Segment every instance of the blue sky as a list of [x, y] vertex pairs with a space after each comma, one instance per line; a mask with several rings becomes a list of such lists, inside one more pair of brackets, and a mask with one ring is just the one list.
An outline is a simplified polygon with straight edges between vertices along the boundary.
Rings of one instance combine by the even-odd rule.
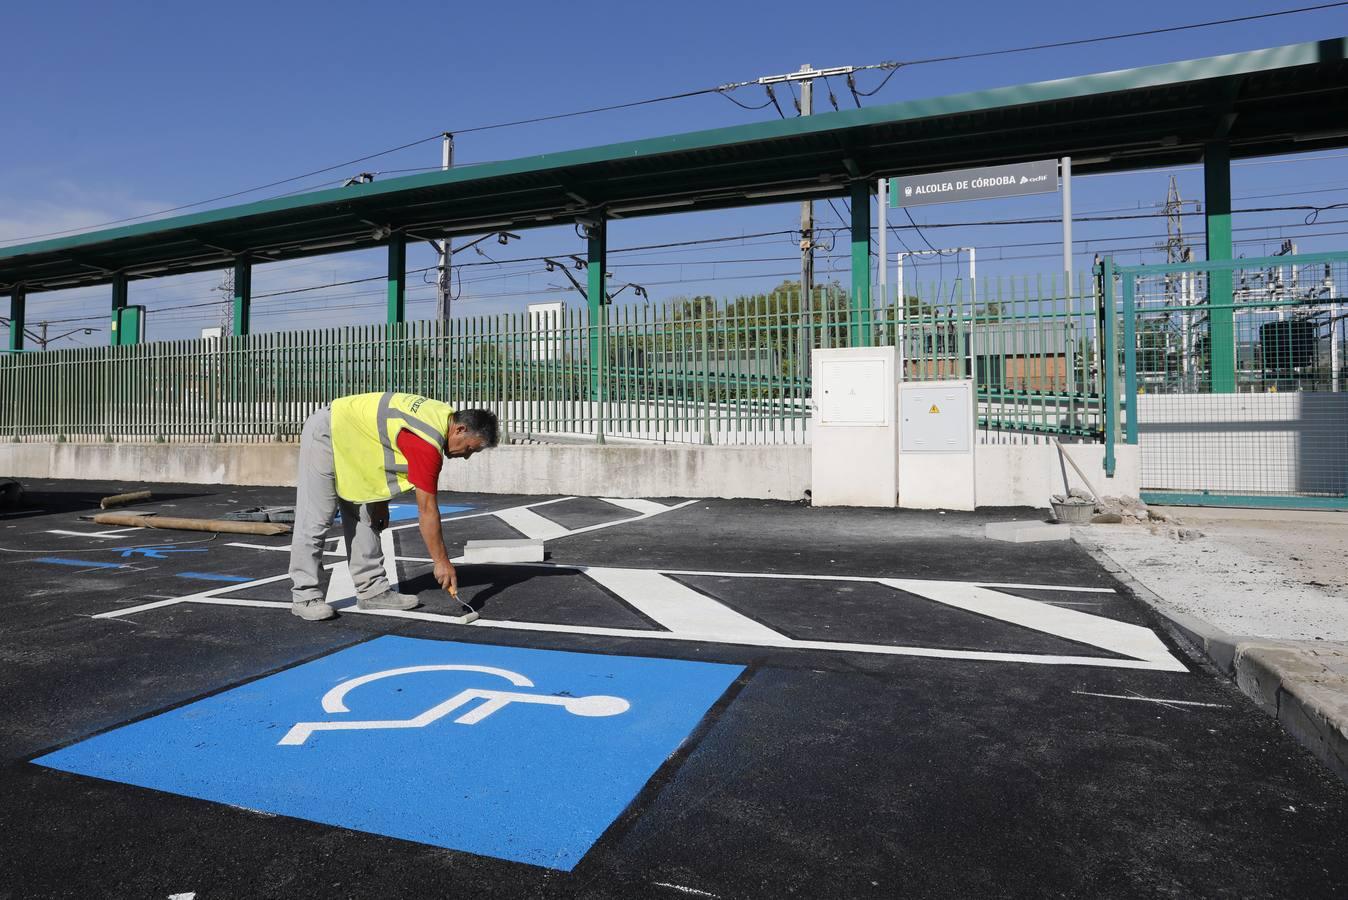
[[[8, 6], [0, 65], [0, 113], [7, 124], [0, 150], [0, 242], [137, 215], [267, 183], [447, 130], [667, 94], [796, 69], [960, 53], [1215, 19], [1301, 5], [1293, 2], [1136, 1], [1119, 4], [1024, 1], [1009, 7], [991, 2], [806, 4], [693, 3], [678, 4], [516, 2], [511, 4], [238, 2], [209, 9], [198, 4], [61, 2]], [[901, 70], [869, 105], [1348, 34], [1348, 8], [1180, 33]], [[776, 117], [771, 108], [750, 113], [715, 95], [542, 124], [462, 135], [457, 160], [468, 163]], [[617, 281], [645, 282], [656, 300], [687, 293], [732, 294], [772, 286], [792, 270], [793, 239], [784, 237], [677, 253], [629, 255], [612, 263]], [[1348, 200], [1348, 151], [1236, 167], [1233, 192], [1264, 205]], [[796, 204], [621, 222], [610, 235], [612, 247], [789, 229], [799, 221]], [[940, 246], [978, 246], [981, 275], [1045, 272], [1058, 268], [1057, 226], [941, 229], [927, 233]], [[382, 285], [375, 283], [255, 301], [256, 324], [263, 329], [327, 326], [380, 320]], [[132, 284], [133, 301], [149, 306], [152, 339], [192, 336], [217, 320], [218, 276], [201, 274]], [[552, 289], [565, 283], [532, 264], [464, 268], [462, 314], [517, 311], [532, 299], [577, 299]], [[1146, 208], [1163, 200], [1170, 174], [1177, 175], [1184, 197], [1201, 197], [1200, 172], [1183, 170], [1078, 179], [1073, 192], [1078, 212]], [[1236, 220], [1239, 253], [1272, 252], [1283, 235], [1296, 236], [1303, 250], [1344, 247], [1343, 212], [1334, 210], [1311, 229], [1300, 225], [1304, 213], [1249, 214]], [[377, 274], [384, 262], [377, 252], [258, 267], [254, 292], [283, 291]], [[104, 343], [106, 289], [33, 296], [29, 322], [87, 317], [96, 333], [64, 342]], [[1057, 198], [1046, 197], [929, 207], [916, 214], [919, 222], [1057, 214]], [[1148, 248], [1164, 235], [1163, 221], [1078, 224], [1078, 239], [1110, 238], [1119, 257], [1158, 259]], [[439, 164], [435, 142], [238, 200], [242, 202], [368, 170], [380, 172]], [[486, 249], [495, 259], [575, 251], [581, 246], [569, 228], [526, 231], [520, 244]], [[433, 290], [413, 278], [410, 316], [431, 315]], [[921, 268], [923, 280], [953, 279], [954, 261]], [[409, 267], [433, 263], [430, 248], [415, 248]], [[838, 224], [827, 203], [815, 211], [820, 224]], [[865, 72], [859, 83], [871, 88], [882, 76]], [[816, 109], [830, 108], [821, 90]]]

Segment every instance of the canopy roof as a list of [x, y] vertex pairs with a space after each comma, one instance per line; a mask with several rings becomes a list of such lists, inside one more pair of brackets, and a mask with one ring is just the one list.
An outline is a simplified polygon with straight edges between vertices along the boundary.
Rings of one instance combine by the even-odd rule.
[[284, 197], [0, 249], [0, 294], [21, 285], [30, 292], [110, 281], [117, 272], [135, 278], [222, 268], [243, 253], [263, 262], [380, 245], [392, 229], [419, 238], [529, 227], [602, 214], [616, 218], [842, 195], [854, 180], [1070, 156], [1076, 173], [1119, 171], [1200, 161], [1207, 143], [1226, 141], [1234, 158], [1308, 151], [1348, 145], [1348, 37], [806, 117], [721, 128], [471, 166]]

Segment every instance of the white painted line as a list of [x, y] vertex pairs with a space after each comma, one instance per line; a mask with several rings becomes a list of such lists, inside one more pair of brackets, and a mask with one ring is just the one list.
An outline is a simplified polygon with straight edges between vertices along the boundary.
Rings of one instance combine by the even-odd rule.
[[[772, 648], [861, 653], [866, 654], [1046, 665], [1068, 665], [1135, 670], [1188, 671], [1179, 665], [1142, 660], [957, 650], [838, 642], [795, 640], [779, 635], [772, 639], [739, 640], [718, 634], [658, 631], [479, 619], [465, 626], [512, 630], [675, 641]], [[142, 609], [182, 602], [243, 607], [289, 609], [290, 602], [250, 600], [198, 595], [190, 598], [168, 601], [136, 608]], [[452, 624], [462, 624], [459, 617], [413, 610], [362, 610], [352, 606], [342, 612]], [[137, 610], [127, 610], [98, 617], [110, 617]]]
[[690, 500], [670, 507], [662, 507], [657, 511], [649, 512], [631, 518], [593, 525], [569, 531], [568, 535], [576, 535], [601, 530], [620, 525], [628, 524], [640, 521], [668, 512], [682, 508], [700, 501], [696, 500]]
[[1104, 698], [1149, 702], [1172, 705], [1206, 707], [1211, 708], [1230, 708], [1226, 705], [1200, 702], [1125, 695], [1119, 695], [1082, 691], [1073, 691], [1072, 694]]
[[1168, 671], [1188, 671], [1181, 666], [1142, 660], [957, 650], [838, 642], [795, 640], [783, 636], [771, 641], [766, 639], [749, 642], [734, 640], [718, 634], [688, 633], [562, 625], [479, 619], [469, 627], [501, 628], [511, 630], [538, 631], [721, 644], [903, 656], [1056, 665], [1078, 665], [1095, 667]]
[[538, 514], [530, 509], [522, 508], [515, 508], [498, 512], [497, 518], [529, 539], [551, 540], [570, 535], [571, 530]]
[[49, 529], [46, 533], [66, 536], [83, 537], [108, 538], [124, 538], [128, 536], [116, 532], [131, 530], [140, 530], [138, 529], [119, 529], [115, 531], [91, 532], [82, 532], [54, 529]]
[[[341, 561], [327, 567], [330, 571], [330, 578], [325, 599], [330, 605], [356, 598], [356, 590], [350, 572], [345, 552], [345, 540], [340, 540], [337, 545], [337, 552], [332, 554], [341, 557]], [[380, 541], [385, 574], [391, 590], [396, 590], [399, 585], [393, 533], [387, 528], [380, 532]]]
[[230, 583], [201, 592], [133, 607], [109, 611], [104, 613], [97, 614], [92, 618], [115, 618], [148, 610], [160, 608], [180, 603], [191, 602], [214, 598], [222, 594], [244, 590], [290, 578], [288, 572], [240, 584]]
[[171, 599], [161, 600], [137, 606], [96, 614], [91, 618], [100, 619], [110, 619], [145, 611], [178, 604], [184, 602], [180, 597]]
[[[698, 576], [787, 580], [802, 580], [868, 583], [882, 581], [884, 577], [859, 575], [852, 576], [813, 574], [769, 573], [664, 569], [648, 569], [608, 566], [604, 568], [638, 571], [657, 571], [662, 574], [676, 576]], [[1083, 587], [1055, 585], [951, 581], [947, 583], [963, 585], [968, 584], [995, 590], [1004, 588], [1027, 589], [1068, 592], [1118, 594], [1114, 588]], [[523, 562], [511, 564], [516, 566], [569, 569], [583, 572], [590, 568], [584, 565], [549, 562]], [[430, 562], [427, 558], [399, 557], [401, 561]], [[457, 565], [462, 561], [460, 557], [450, 560]], [[621, 520], [628, 523], [635, 519]]]
[[342, 613], [353, 613], [365, 615], [381, 615], [396, 618], [400, 618], [460, 625], [467, 625], [479, 620], [468, 620], [466, 616], [458, 616], [414, 610], [366, 610], [354, 605], [341, 608]]
[[588, 567], [585, 574], [664, 627], [675, 632], [713, 631], [729, 639], [753, 642], [764, 639], [781, 639], [783, 635], [656, 571], [648, 570]]
[[676, 884], [659, 882], [652, 882], [653, 885], [657, 886], [670, 888], [694, 896], [698, 896], [719, 899], [719, 895], [693, 888]]
[[662, 504], [643, 499], [627, 498], [598, 498], [605, 502], [645, 515], [654, 515], [669, 511], [672, 507], [667, 507]]
[[[355, 598], [355, 586], [349, 570], [349, 562], [342, 553], [343, 558], [339, 561], [328, 566], [329, 572], [329, 580], [326, 591], [325, 600], [330, 605]], [[338, 548], [343, 550], [343, 543], [339, 541]]]
[[979, 586], [996, 590], [1003, 589], [1025, 589], [1053, 591], [1112, 594], [1117, 595], [1118, 591], [1114, 588], [1084, 587], [1052, 585], [987, 582], [974, 582]]
[[[271, 551], [276, 551], [288, 553], [292, 550], [290, 544], [280, 545], [267, 545], [239, 542], [229, 542], [223, 546], [227, 546], [248, 549]], [[322, 555], [329, 556], [344, 557], [344, 555], [334, 550], [324, 550]], [[340, 542], [341, 538], [334, 539]]]
[[196, 892], [188, 892], [186, 893], [181, 893], [169, 895], [167, 900], [195, 900], [196, 896]]
[[242, 598], [214, 597], [210, 598], [201, 598], [185, 601], [205, 605], [215, 605], [260, 608], [272, 608], [289, 609], [292, 605], [291, 601], [273, 601]]
[[1148, 628], [990, 590], [981, 586], [937, 581], [882, 578], [877, 582], [953, 607], [1135, 658], [1152, 662], [1181, 671], [1185, 670], [1155, 633]]
[[393, 534], [387, 527], [380, 532], [380, 541], [386, 578], [392, 591], [396, 591], [400, 585], [397, 563], [395, 542]]

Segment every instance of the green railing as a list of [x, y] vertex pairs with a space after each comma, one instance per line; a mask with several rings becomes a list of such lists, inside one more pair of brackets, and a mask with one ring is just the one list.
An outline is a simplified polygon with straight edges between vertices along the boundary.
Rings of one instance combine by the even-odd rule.
[[606, 306], [594, 322], [584, 309], [570, 309], [545, 322], [517, 314], [208, 339], [0, 356], [0, 433], [14, 441], [294, 441], [309, 413], [338, 395], [402, 389], [496, 410], [510, 436], [710, 443], [801, 443], [809, 440], [811, 347], [848, 346], [851, 340], [896, 345], [905, 379], [973, 378], [978, 388], [980, 426], [987, 430], [1100, 438], [1104, 432], [1096, 280], [1085, 275], [1071, 286], [1061, 278], [982, 281], [975, 292], [966, 281], [939, 282], [886, 298], [877, 290], [875, 307], [861, 314], [850, 310], [846, 292], [836, 287], [817, 290], [807, 311], [793, 286], [723, 302], [700, 296], [659, 305]]
[[1151, 266], [1117, 267], [1118, 284], [1109, 283], [1108, 293], [1117, 292], [1123, 336], [1122, 438], [1140, 446], [1144, 496], [1154, 501], [1192, 504], [1348, 508], [1348, 375], [1345, 371], [1348, 251]]

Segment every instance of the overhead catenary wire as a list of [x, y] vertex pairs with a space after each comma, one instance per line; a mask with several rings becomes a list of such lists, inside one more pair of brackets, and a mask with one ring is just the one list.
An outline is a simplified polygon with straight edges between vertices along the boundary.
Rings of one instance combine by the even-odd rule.
[[[1227, 18], [1115, 34], [1073, 39], [1008, 48], [897, 61], [888, 61], [852, 67], [854, 71], [873, 70], [888, 70], [884, 79], [874, 88], [865, 91], [857, 87], [849, 74], [849, 86], [854, 96], [872, 96], [884, 88], [899, 68], [953, 62], [1084, 45], [1235, 24], [1338, 8], [1348, 6], [1348, 0]], [[441, 132], [349, 160], [264, 184], [151, 212], [88, 225], [7, 239], [3, 243], [9, 244], [62, 235], [75, 234], [86, 230], [148, 219], [258, 192], [371, 160], [439, 139], [447, 132]], [[462, 135], [620, 110], [716, 93], [728, 98], [731, 91], [759, 83], [755, 81], [741, 81], [638, 100], [454, 129], [453, 134]], [[770, 100], [777, 105], [768, 84]], [[830, 97], [838, 107], [830, 86]]]
[[1070, 47], [1213, 27], [1326, 10], [1348, 6], [1348, 0], [1340, 1], [1214, 20], [1085, 38], [1063, 40], [1003, 49], [938, 56], [905, 61], [900, 64], [906, 67], [993, 57], [996, 56]]

